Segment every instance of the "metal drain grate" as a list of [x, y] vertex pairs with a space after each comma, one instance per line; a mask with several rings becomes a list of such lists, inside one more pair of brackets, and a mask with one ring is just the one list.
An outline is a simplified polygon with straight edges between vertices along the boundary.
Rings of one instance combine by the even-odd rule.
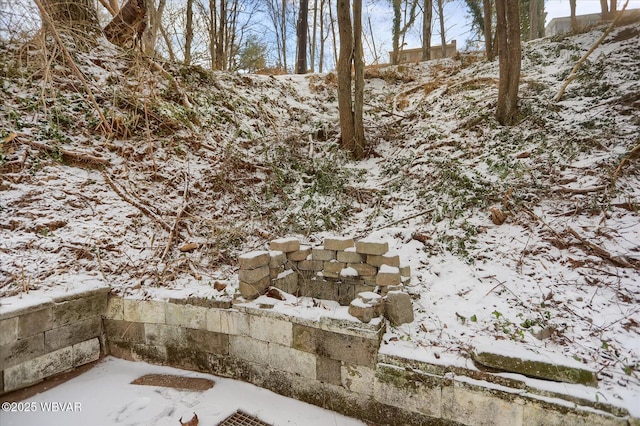
[[218, 424], [218, 426], [272, 426], [265, 422], [254, 416], [248, 414], [239, 410]]

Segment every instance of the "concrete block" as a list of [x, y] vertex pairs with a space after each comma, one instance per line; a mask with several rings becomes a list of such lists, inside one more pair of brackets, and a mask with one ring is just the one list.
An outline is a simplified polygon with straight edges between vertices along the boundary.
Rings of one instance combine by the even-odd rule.
[[105, 314], [107, 309], [107, 294], [103, 292], [86, 297], [78, 298], [53, 304], [53, 319], [54, 327], [59, 327], [68, 324], [74, 323], [89, 318], [97, 316], [101, 316]]
[[350, 304], [348, 309], [348, 313], [352, 316], [365, 323], [367, 323], [371, 321], [375, 315], [374, 306], [370, 304], [364, 303], [361, 299], [355, 298], [357, 299], [352, 300]]
[[272, 282], [271, 285], [281, 290], [290, 294], [296, 294], [298, 290], [298, 274], [292, 270], [286, 270], [278, 275]]
[[348, 306], [355, 297], [356, 293], [355, 291], [356, 285], [352, 283], [341, 282], [337, 284], [338, 295], [337, 300], [342, 306]]
[[276, 267], [270, 267], [269, 270], [270, 271], [269, 275], [272, 280], [276, 279], [278, 276], [280, 274], [285, 271], [285, 266], [283, 265]]
[[287, 253], [287, 259], [291, 261], [297, 261], [297, 262], [305, 260], [311, 255], [311, 247], [307, 246], [300, 246], [298, 250], [290, 252]]
[[296, 251], [300, 249], [300, 242], [297, 238], [293, 237], [285, 237], [277, 239], [271, 241], [269, 245], [270, 250], [275, 251], [281, 251], [285, 253], [288, 253]]
[[238, 273], [239, 280], [246, 283], [251, 284], [258, 282], [262, 280], [270, 275], [270, 269], [268, 264], [252, 269], [240, 269]]
[[341, 361], [354, 364], [373, 367], [376, 363], [378, 347], [378, 340], [364, 338], [357, 336], [335, 333], [297, 324], [293, 324], [293, 347], [296, 349]]
[[379, 267], [383, 265], [386, 265], [394, 267], [400, 267], [400, 259], [399, 255], [388, 252], [382, 255], [367, 255], [366, 263], [370, 264], [374, 266]]
[[26, 387], [36, 383], [47, 377], [69, 370], [73, 368], [73, 351], [71, 346], [70, 346], [40, 356], [5, 369], [4, 374], [4, 381], [5, 391], [10, 391]]
[[252, 363], [264, 365], [264, 366], [268, 365], [268, 349], [269, 343], [251, 338], [246, 336], [229, 336], [229, 355]]
[[124, 299], [124, 321], [163, 324], [166, 322], [166, 303], [159, 301], [145, 301], [137, 299]]
[[207, 323], [206, 330], [214, 332], [232, 335], [240, 335], [249, 336], [249, 315], [245, 313], [234, 310], [222, 310], [212, 309], [207, 312]]
[[505, 395], [505, 399], [492, 395], [491, 390], [478, 388], [474, 390], [467, 388], [465, 384], [454, 380], [453, 385], [443, 386], [442, 391], [442, 410], [441, 417], [447, 420], [468, 424], [504, 426], [523, 425], [524, 416], [523, 401], [511, 394]]
[[[424, 373], [381, 364], [379, 364], [375, 374], [374, 387], [374, 399], [379, 402], [406, 410], [436, 418], [440, 418], [442, 414], [442, 398], [441, 394], [442, 378]], [[486, 424], [471, 422], [465, 420], [461, 424]]]
[[185, 332], [185, 342], [187, 348], [194, 349], [212, 354], [225, 355], [229, 354], [229, 335], [220, 333], [212, 332], [204, 330], [186, 329]]
[[100, 316], [93, 316], [95, 317], [86, 319], [49, 330], [44, 333], [45, 339], [45, 352], [50, 352], [64, 347], [71, 346], [78, 343], [98, 336], [102, 334], [102, 320]]
[[376, 284], [380, 286], [390, 286], [399, 285], [401, 282], [401, 276], [398, 268], [386, 265], [382, 265], [380, 268], [376, 277]]
[[268, 365], [274, 369], [300, 375], [300, 376], [315, 380], [317, 367], [316, 364], [316, 356], [309, 353], [293, 349], [289, 346], [285, 346], [274, 343], [269, 343], [268, 348]]
[[249, 300], [255, 299], [266, 292], [271, 283], [271, 279], [268, 274], [264, 278], [257, 282], [253, 283], [249, 283], [242, 281], [239, 282], [239, 290], [242, 296]]
[[167, 303], [166, 310], [166, 325], [176, 325], [193, 329], [205, 329], [207, 324], [206, 316], [207, 308], [198, 306], [188, 305], [180, 305], [171, 303]]
[[354, 246], [354, 242], [353, 238], [347, 237], [326, 237], [323, 244], [325, 250], [344, 250]]
[[547, 403], [543, 403], [537, 401], [533, 403], [528, 402], [523, 405], [523, 424], [529, 426], [564, 426], [568, 425], [575, 426], [590, 426], [594, 425], [603, 426], [621, 426], [634, 425], [633, 421], [628, 423], [624, 420], [618, 417], [613, 417], [609, 415], [590, 410], [568, 409], [564, 406], [560, 407]]
[[366, 367], [347, 363], [343, 363], [341, 367], [341, 374], [342, 386], [352, 392], [370, 396], [374, 395], [375, 370], [374, 368]]
[[21, 339], [9, 344], [0, 346], [0, 370], [20, 364], [38, 357], [45, 353], [44, 346], [44, 333], [40, 333], [23, 339]]
[[159, 324], [144, 324], [145, 334], [145, 344], [151, 346], [184, 346], [186, 340], [185, 335], [187, 330], [179, 326]]
[[316, 356], [316, 380], [320, 381], [320, 382], [332, 384], [338, 386], [342, 386], [342, 377], [341, 372], [342, 364], [340, 361], [325, 357], [321, 356]]
[[339, 262], [336, 260], [332, 261], [328, 261], [324, 262], [323, 268], [323, 272], [326, 276], [327, 271], [329, 273], [341, 274], [340, 273], [346, 266], [346, 264], [342, 262]]
[[249, 336], [255, 339], [279, 344], [290, 347], [292, 345], [293, 333], [293, 323], [289, 321], [258, 315], [249, 315]]
[[111, 342], [145, 343], [145, 324], [143, 323], [118, 320], [111, 320], [105, 319], [103, 322], [105, 332], [107, 336], [107, 340]]
[[77, 367], [97, 360], [100, 358], [101, 348], [99, 338], [93, 338], [79, 343], [72, 346], [73, 367]]
[[111, 295], [107, 300], [107, 306], [105, 314], [105, 319], [116, 320], [124, 320], [124, 300], [123, 298]]
[[299, 295], [305, 297], [311, 297], [326, 300], [337, 300], [338, 296], [338, 287], [335, 282], [318, 279], [312, 279], [310, 280], [305, 280], [301, 283], [299, 283]]
[[0, 320], [0, 346], [6, 345], [14, 342], [18, 340], [18, 329], [19, 317], [14, 317], [6, 319]]
[[269, 267], [272, 268], [277, 268], [284, 265], [286, 263], [287, 259], [286, 255], [284, 252], [280, 251], [273, 251], [269, 252], [270, 256]]
[[53, 305], [40, 310], [38, 310], [27, 313], [18, 317], [18, 338], [23, 338], [38, 334], [50, 329], [53, 328]]
[[320, 247], [312, 248], [312, 252], [311, 255], [313, 260], [324, 261], [328, 261], [335, 260], [337, 254], [336, 250], [328, 250], [321, 246]]
[[409, 294], [402, 292], [392, 291], [387, 294], [384, 304], [385, 310], [385, 317], [394, 325], [400, 325], [406, 323], [414, 322], [414, 316], [412, 303]]
[[364, 263], [348, 263], [347, 266], [356, 270], [359, 276], [364, 277], [374, 277], [378, 273], [378, 269], [374, 266]]
[[400, 272], [403, 277], [411, 277], [411, 269], [409, 265], [401, 264], [399, 268]]
[[389, 248], [388, 243], [375, 240], [362, 239], [362, 240], [357, 241], [355, 245], [357, 254], [358, 253], [370, 255], [382, 255], [388, 252]]
[[270, 252], [265, 251], [251, 251], [253, 252], [246, 253], [239, 256], [238, 259], [240, 269], [254, 269], [269, 265], [271, 258]]
[[303, 260], [298, 262], [297, 267], [299, 270], [304, 271], [320, 271], [323, 269], [325, 262], [317, 260]]
[[351, 247], [341, 251], [338, 251], [336, 255], [336, 259], [341, 262], [348, 263], [365, 263], [367, 259], [367, 255], [365, 254], [357, 253], [355, 247]]

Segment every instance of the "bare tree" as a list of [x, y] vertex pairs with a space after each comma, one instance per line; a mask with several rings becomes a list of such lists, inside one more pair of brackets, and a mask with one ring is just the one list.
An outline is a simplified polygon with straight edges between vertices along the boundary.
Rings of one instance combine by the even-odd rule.
[[483, 14], [485, 47], [486, 57], [488, 61], [493, 61], [495, 57], [493, 46], [493, 36], [492, 23], [493, 21], [492, 4], [491, 0], [483, 0]]
[[184, 54], [184, 65], [191, 65], [192, 55], [191, 49], [193, 41], [193, 0], [187, 0], [186, 7], [185, 43]]
[[578, 31], [578, 23], [576, 15], [576, 4], [577, 0], [571, 0], [569, 1], [570, 5], [570, 11], [571, 29], [574, 33]]
[[438, 16], [440, 27], [441, 47], [442, 57], [444, 58], [447, 56], [446, 51], [446, 32], [445, 27], [444, 6], [444, 2], [447, 0], [437, 0]]
[[499, 60], [499, 73], [498, 96], [496, 115], [497, 121], [503, 125], [513, 125], [517, 119], [517, 112], [518, 92], [521, 67], [521, 38], [519, 18], [519, 5], [517, 1], [511, 0], [496, 0], [496, 35]]
[[[92, 45], [101, 31], [97, 16], [97, 12], [91, 0], [78, 0], [74, 1], [62, 0], [41, 0], [41, 5], [48, 15], [57, 32], [63, 34], [73, 37], [80, 45]], [[43, 17], [42, 22], [45, 23], [49, 21]], [[46, 23], [44, 25], [45, 30], [47, 30]]]
[[[397, 64], [399, 61], [399, 52], [402, 48], [400, 40], [404, 40], [405, 35], [408, 30], [414, 23], [416, 16], [416, 8], [419, 0], [411, 0], [410, 4], [401, 0], [392, 0], [393, 15], [392, 38], [392, 46], [393, 50], [392, 57], [392, 64]], [[403, 2], [405, 7], [404, 10], [404, 21], [403, 18]]]
[[433, 3], [432, 0], [424, 0], [423, 9], [422, 36], [422, 60], [424, 61], [429, 60], [431, 56], [430, 52], [431, 48], [432, 22]]
[[298, 41], [297, 46], [297, 63], [296, 72], [299, 74], [305, 74], [307, 71], [307, 50], [308, 16], [308, 0], [300, 0], [300, 8], [298, 17], [297, 34]]

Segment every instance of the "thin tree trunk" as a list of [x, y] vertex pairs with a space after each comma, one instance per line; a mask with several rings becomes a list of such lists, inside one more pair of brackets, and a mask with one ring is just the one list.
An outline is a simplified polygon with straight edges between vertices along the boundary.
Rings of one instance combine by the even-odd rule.
[[287, 7], [286, 0], [282, 0], [282, 14], [281, 18], [282, 40], [282, 50], [283, 66], [285, 71], [287, 71], [287, 44], [286, 15]]
[[538, 31], [539, 25], [538, 20], [539, 16], [538, 7], [538, 0], [529, 0], [529, 40], [534, 40], [538, 38]]
[[488, 61], [493, 61], [495, 57], [493, 46], [492, 33], [493, 35], [492, 24], [492, 17], [493, 17], [491, 0], [483, 0], [484, 22], [484, 31], [485, 45], [486, 57]]
[[569, 1], [570, 5], [570, 14], [571, 28], [572, 32], [576, 33], [578, 30], [578, 23], [576, 15], [576, 4], [577, 0], [571, 0]]
[[209, 44], [210, 64], [211, 70], [216, 69], [216, 47], [217, 33], [216, 0], [209, 0]]
[[607, 0], [600, 0], [601, 8], [601, 19], [604, 20], [608, 20], [610, 19], [610, 15], [608, 7], [608, 4]]
[[401, 0], [392, 0], [393, 15], [392, 34], [392, 53], [391, 64], [395, 65], [399, 63], [399, 58], [400, 48], [399, 44], [400, 36], [401, 10]]
[[226, 0], [220, 0], [219, 5], [219, 22], [217, 34], [218, 38], [216, 42], [216, 70], [224, 70], [225, 64], [225, 53], [224, 49], [225, 45], [226, 21], [227, 14], [226, 7]]
[[354, 145], [352, 153], [355, 159], [362, 159], [364, 156], [364, 151], [366, 143], [364, 134], [363, 119], [364, 89], [364, 56], [362, 38], [362, 0], [353, 0], [353, 17], [354, 49], [353, 58], [355, 74], [354, 101]]
[[193, 0], [187, 0], [186, 9], [185, 49], [184, 60], [184, 65], [191, 65], [191, 49], [193, 38]]
[[519, 17], [519, 7], [518, 2], [510, 0], [496, 0], [496, 10], [497, 18], [496, 35], [498, 44], [499, 68], [498, 102], [497, 101], [496, 119], [503, 125], [513, 125], [517, 119], [517, 105], [521, 63], [521, 47]]
[[160, 32], [167, 47], [168, 54], [171, 61], [175, 61], [176, 59], [171, 41], [163, 25], [160, 25]]
[[[102, 33], [97, 16], [97, 12], [91, 0], [78, 0], [74, 1], [62, 0], [41, 0], [42, 6], [49, 16], [58, 33], [71, 36], [80, 45], [93, 46], [98, 35]], [[42, 26], [47, 29], [46, 23]], [[42, 22], [47, 22], [43, 17]]]
[[326, 39], [324, 35], [325, 30], [324, 25], [324, 8], [325, 0], [321, 0], [320, 5], [320, 40], [319, 63], [319, 73], [323, 73], [324, 54], [324, 50], [325, 44]]
[[437, 0], [438, 10], [440, 25], [441, 46], [442, 58], [447, 58], [446, 43], [445, 23], [444, 20], [444, 0]]
[[432, 0], [425, 0], [424, 3], [423, 17], [422, 38], [422, 60], [426, 61], [431, 59], [431, 45], [432, 23], [432, 15], [433, 7]]
[[334, 62], [337, 67], [338, 61], [338, 53], [337, 40], [335, 26], [335, 21], [333, 17], [332, 7], [331, 4], [331, 0], [328, 0], [329, 11], [330, 17], [331, 31], [333, 44]]
[[355, 138], [354, 117], [352, 107], [351, 84], [352, 86], [351, 73], [351, 69], [353, 50], [353, 32], [351, 21], [350, 0], [337, 0], [337, 16], [340, 41], [340, 45], [339, 58], [337, 64], [338, 86], [338, 100], [339, 116], [341, 132], [341, 147], [346, 150], [353, 152], [355, 148]]
[[298, 40], [297, 47], [297, 59], [296, 74], [305, 74], [307, 71], [307, 50], [308, 16], [308, 0], [300, 0], [300, 9], [298, 18], [297, 33]]
[[314, 73], [316, 68], [315, 65], [316, 55], [317, 37], [316, 39], [317, 33], [317, 28], [318, 24], [317, 20], [318, 14], [318, 0], [314, 0], [313, 28], [312, 32], [312, 36], [310, 56], [310, 68]]

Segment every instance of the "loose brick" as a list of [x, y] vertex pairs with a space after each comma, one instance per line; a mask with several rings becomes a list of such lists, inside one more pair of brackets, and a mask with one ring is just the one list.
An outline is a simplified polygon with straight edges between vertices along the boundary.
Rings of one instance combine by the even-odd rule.
[[251, 284], [256, 283], [262, 280], [270, 275], [270, 270], [268, 264], [254, 269], [239, 269], [239, 280], [246, 283]]
[[396, 267], [400, 267], [400, 260], [399, 255], [388, 253], [381, 255], [367, 255], [367, 263], [377, 267], [381, 267], [382, 265], [386, 265]]
[[399, 268], [400, 272], [403, 277], [411, 277], [411, 269], [409, 265], [401, 264]]
[[312, 260], [327, 261], [335, 260], [337, 253], [335, 250], [328, 250], [322, 246], [312, 249], [311, 257], [312, 255]]
[[399, 285], [401, 282], [401, 276], [398, 268], [386, 265], [383, 265], [380, 269], [377, 275], [376, 280], [376, 284], [380, 286], [390, 286]]
[[307, 246], [300, 246], [299, 250], [287, 253], [287, 259], [292, 261], [296, 261], [297, 262], [306, 260], [311, 254], [311, 247]]
[[354, 246], [354, 242], [353, 238], [347, 237], [328, 237], [324, 239], [324, 248], [327, 250], [344, 250]]
[[269, 252], [265, 251], [254, 251], [247, 253], [243, 254], [238, 257], [239, 267], [242, 269], [255, 269], [269, 264], [271, 258]]
[[359, 276], [366, 277], [371, 277], [375, 276], [378, 272], [378, 268], [374, 266], [364, 263], [349, 263], [346, 267], [352, 268], [356, 270]]
[[291, 270], [286, 270], [278, 275], [272, 282], [272, 286], [290, 294], [296, 294], [298, 290], [298, 274]]
[[287, 259], [286, 255], [284, 252], [280, 251], [271, 251], [270, 254], [269, 268], [277, 268], [282, 266], [286, 263]]
[[322, 270], [325, 262], [317, 260], [303, 260], [299, 262], [298, 263], [297, 268], [302, 271], [313, 271], [317, 272]]
[[259, 281], [254, 283], [247, 283], [243, 281], [239, 281], [239, 290], [242, 296], [250, 300], [254, 299], [261, 295], [265, 293], [271, 283], [271, 279], [269, 275], [268, 275]]
[[357, 253], [355, 247], [351, 247], [342, 251], [338, 251], [336, 257], [338, 261], [346, 263], [362, 263], [366, 262], [367, 256], [366, 254]]
[[356, 242], [356, 252], [363, 254], [372, 255], [382, 255], [388, 252], [389, 247], [387, 242], [382, 242], [375, 240], [370, 240], [364, 239]]
[[276, 239], [271, 241], [269, 246], [270, 250], [276, 251], [280, 251], [286, 253], [294, 252], [300, 249], [300, 242], [297, 238], [293, 237], [286, 237], [284, 238]]
[[346, 264], [342, 262], [334, 261], [327, 261], [329, 262], [324, 262], [323, 269], [324, 273], [328, 272], [338, 274], [346, 267]]

